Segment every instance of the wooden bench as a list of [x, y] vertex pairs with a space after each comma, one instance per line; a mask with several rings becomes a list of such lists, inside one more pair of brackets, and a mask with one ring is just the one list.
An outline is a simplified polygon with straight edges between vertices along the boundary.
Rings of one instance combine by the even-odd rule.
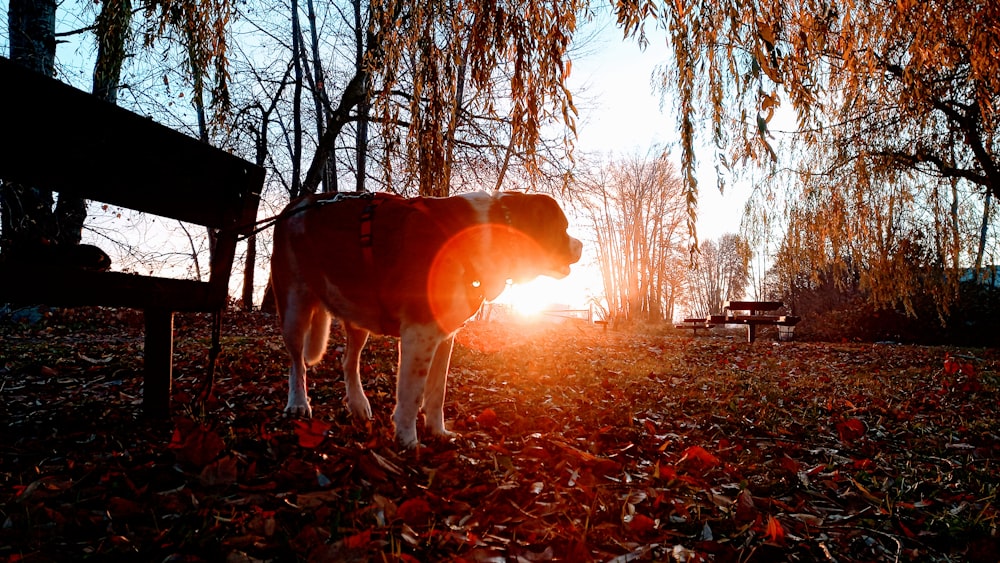
[[145, 327], [143, 407], [147, 414], [161, 417], [169, 415], [172, 376], [173, 314], [178, 311], [220, 312], [228, 302], [228, 285], [239, 236], [254, 223], [265, 173], [262, 168], [58, 81], [24, 69], [0, 57], [0, 106], [5, 110], [4, 131], [0, 138], [0, 179], [205, 226], [217, 233], [207, 281], [147, 276], [110, 271], [97, 272], [0, 263], [0, 303], [39, 304], [62, 306], [95, 305], [143, 309]]
[[675, 328], [682, 329], [693, 330], [693, 335], [697, 335], [698, 330], [710, 330], [716, 326], [707, 318], [686, 318], [680, 323], [675, 325]]
[[798, 316], [786, 315], [763, 314], [775, 311], [782, 307], [783, 303], [779, 301], [726, 301], [724, 308], [725, 314], [709, 316], [710, 322], [717, 324], [732, 324], [745, 325], [747, 329], [747, 342], [753, 342], [756, 337], [756, 327], [762, 325], [793, 327], [801, 320]]

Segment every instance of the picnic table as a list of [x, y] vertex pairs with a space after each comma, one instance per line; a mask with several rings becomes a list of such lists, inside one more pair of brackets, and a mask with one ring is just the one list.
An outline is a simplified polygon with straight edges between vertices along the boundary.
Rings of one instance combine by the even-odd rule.
[[711, 330], [715, 325], [711, 322], [709, 318], [699, 317], [690, 317], [685, 319], [680, 323], [675, 325], [675, 328], [693, 330], [693, 335], [697, 335], [698, 330]]
[[756, 327], [762, 325], [792, 327], [800, 321], [799, 317], [791, 315], [778, 315], [773, 313], [782, 307], [783, 303], [779, 301], [727, 301], [724, 306], [724, 315], [711, 315], [707, 321], [712, 324], [741, 324], [747, 326], [747, 342], [754, 342], [756, 335]]

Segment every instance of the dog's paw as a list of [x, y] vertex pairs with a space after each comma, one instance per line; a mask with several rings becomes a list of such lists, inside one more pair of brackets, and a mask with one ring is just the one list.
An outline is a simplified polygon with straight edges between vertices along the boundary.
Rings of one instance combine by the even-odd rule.
[[439, 440], [447, 441], [458, 437], [457, 433], [447, 430], [444, 425], [443, 420], [435, 423], [435, 418], [430, 416], [426, 418], [425, 427], [426, 433], [433, 438]]
[[312, 410], [308, 398], [304, 402], [294, 401], [294, 402], [290, 399], [284, 410], [285, 415], [288, 416], [308, 418], [312, 418]]
[[364, 394], [359, 394], [361, 396], [351, 397], [349, 393], [347, 400], [347, 405], [349, 410], [352, 415], [366, 421], [371, 420], [373, 416], [370, 403]]
[[446, 430], [439, 431], [428, 431], [428, 440], [439, 443], [449, 443], [461, 439], [461, 434], [459, 433]]
[[420, 445], [417, 436], [415, 429], [414, 430], [401, 432], [397, 430], [395, 437], [398, 444], [406, 450], [411, 450], [415, 449]]

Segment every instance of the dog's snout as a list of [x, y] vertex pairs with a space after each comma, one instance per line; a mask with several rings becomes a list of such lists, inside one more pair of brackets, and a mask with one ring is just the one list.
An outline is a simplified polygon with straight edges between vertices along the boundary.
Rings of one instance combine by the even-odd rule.
[[583, 245], [581, 241], [573, 237], [570, 237], [570, 256], [572, 259], [571, 263], [575, 263], [579, 261], [582, 255]]

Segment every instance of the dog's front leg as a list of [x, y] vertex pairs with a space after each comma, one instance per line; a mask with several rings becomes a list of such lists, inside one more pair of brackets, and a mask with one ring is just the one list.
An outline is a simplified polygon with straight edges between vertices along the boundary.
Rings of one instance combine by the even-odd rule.
[[360, 357], [369, 335], [369, 331], [344, 322], [344, 328], [346, 333], [347, 347], [344, 362], [344, 373], [348, 408], [353, 416], [369, 421], [372, 417], [371, 405], [365, 395], [360, 376]]
[[309, 318], [299, 310], [285, 312], [283, 327], [283, 336], [291, 361], [288, 383], [288, 400], [285, 409], [285, 413], [292, 416], [312, 417], [312, 413], [307, 386], [307, 368], [305, 356], [306, 323], [301, 322], [302, 317]]
[[288, 399], [285, 411], [288, 415], [297, 416], [311, 417], [312, 413], [307, 390], [306, 372], [307, 368], [303, 359], [293, 357], [289, 375], [289, 386]]
[[400, 357], [397, 380], [396, 406], [393, 415], [396, 440], [406, 448], [415, 448], [418, 444], [416, 429], [416, 418], [422, 402], [428, 375], [435, 352], [441, 340], [440, 331], [435, 324], [403, 327], [400, 341]]
[[424, 409], [426, 420], [426, 427], [430, 435], [448, 438], [453, 437], [454, 433], [448, 431], [445, 427], [443, 408], [446, 392], [448, 374], [454, 339], [454, 335], [448, 337], [438, 345], [431, 364], [427, 382], [424, 391]]

